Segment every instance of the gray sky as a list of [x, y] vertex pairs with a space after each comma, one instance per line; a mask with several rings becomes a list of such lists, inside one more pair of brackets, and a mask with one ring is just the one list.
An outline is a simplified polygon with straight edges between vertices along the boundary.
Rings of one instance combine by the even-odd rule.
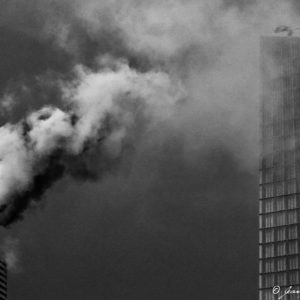
[[61, 92], [57, 81], [74, 82], [74, 67], [82, 65], [93, 74], [100, 75], [104, 67], [114, 66], [122, 60], [132, 70], [145, 74], [158, 70], [169, 76], [174, 84], [183, 89], [185, 95], [178, 105], [164, 113], [164, 120], [152, 119], [157, 126], [148, 126], [148, 119], [136, 118], [125, 149], [112, 167], [107, 168], [96, 149], [82, 160], [85, 167], [96, 177], [76, 176], [71, 172], [48, 188], [38, 202], [33, 201], [22, 219], [2, 233], [18, 240], [18, 270], [9, 274], [9, 298], [13, 300], [81, 299], [124, 300], [172, 300], [199, 299], [252, 300], [257, 298], [257, 252], [258, 143], [259, 35], [272, 33], [275, 26], [283, 24], [294, 25], [298, 22], [297, 2], [268, 0], [263, 2], [257, 1], [133, 1], [87, 1], [84, 5], [78, 1], [33, 1], [13, 0], [0, 3], [0, 62], [1, 124], [18, 121], [37, 109], [49, 104], [62, 108]]

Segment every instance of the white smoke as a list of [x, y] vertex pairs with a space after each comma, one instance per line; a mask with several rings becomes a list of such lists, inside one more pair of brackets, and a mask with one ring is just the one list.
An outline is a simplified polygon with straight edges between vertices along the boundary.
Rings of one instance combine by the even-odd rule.
[[[97, 72], [92, 72], [82, 67], [77, 67], [77, 77], [75, 82], [64, 84], [64, 100], [69, 110], [64, 111], [58, 108], [49, 106], [33, 112], [22, 121], [15, 125], [7, 124], [0, 128], [0, 205], [10, 205], [12, 200], [14, 208], [19, 204], [14, 202], [17, 196], [19, 201], [23, 201], [22, 194], [34, 189], [34, 178], [50, 169], [48, 159], [59, 150], [64, 156], [73, 156], [75, 160], [77, 155], [82, 154], [88, 142], [89, 147], [97, 145], [97, 140], [101, 138], [101, 144], [107, 151], [108, 155], [115, 157], [121, 153], [122, 143], [127, 136], [130, 127], [134, 126], [134, 111], [125, 108], [134, 100], [135, 105], [142, 105], [142, 112], [149, 121], [149, 126], [168, 118], [174, 109], [176, 103], [183, 95], [183, 91], [177, 84], [173, 84], [169, 76], [165, 73], [152, 71], [145, 73], [139, 73], [131, 69], [126, 65], [119, 64], [115, 70], [107, 69]], [[106, 120], [108, 116], [118, 124], [107, 129]], [[13, 214], [19, 214], [15, 208]]]
[[[9, 204], [11, 200], [30, 189], [34, 182], [34, 178], [48, 168], [47, 159], [59, 151], [66, 155], [77, 156], [98, 139], [109, 154], [114, 158], [121, 154], [123, 142], [134, 125], [136, 110], [127, 108], [134, 102], [142, 105], [142, 113], [151, 120], [149, 126], [165, 118], [176, 132], [181, 134], [187, 159], [192, 161], [202, 150], [216, 144], [226, 147], [247, 169], [256, 170], [258, 158], [259, 62], [259, 37], [264, 34], [271, 34], [276, 26], [283, 24], [292, 26], [297, 23], [298, 17], [290, 1], [269, 0], [256, 2], [241, 9], [236, 5], [226, 5], [220, 0], [200, 0], [127, 1], [104, 0], [72, 1], [66, 0], [58, 2], [64, 14], [54, 15], [57, 2], [35, 1], [32, 12], [42, 12], [45, 20], [39, 34], [55, 37], [57, 43], [68, 51], [78, 54], [81, 40], [76, 34], [76, 25], [80, 24], [89, 38], [105, 45], [109, 40], [99, 33], [106, 31], [112, 39], [119, 33], [123, 45], [113, 44], [115, 48], [121, 47], [119, 55], [144, 55], [150, 62], [146, 72], [139, 72], [116, 60], [115, 56], [108, 53], [111, 48], [99, 51], [98, 60], [113, 65], [96, 72], [81, 66], [77, 67], [77, 79], [70, 83], [63, 83], [65, 110], [50, 106], [42, 108], [26, 117], [23, 123], [3, 125], [0, 130], [0, 204]], [[182, 96], [183, 85], [188, 100], [178, 114], [174, 105]], [[16, 20], [23, 10], [14, 8], [15, 0], [6, 5], [7, 12], [14, 12]], [[117, 125], [111, 127], [107, 133], [107, 116], [116, 120]], [[27, 2], [19, 0], [19, 7], [26, 9]], [[3, 11], [3, 22], [11, 24]]]
[[[172, 121], [176, 131], [181, 133], [185, 143], [186, 158], [192, 161], [202, 150], [210, 145], [218, 143], [227, 148], [238, 160], [241, 166], [255, 172], [258, 160], [259, 88], [259, 40], [262, 35], [272, 35], [276, 26], [283, 24], [297, 27], [298, 15], [291, 1], [274, 0], [254, 1], [247, 5], [237, 5], [239, 1], [230, 1], [233, 5], [225, 5], [223, 0], [184, 0], [141, 1], [131, 0], [123, 1], [105, 0], [101, 1], [90, 0], [83, 2], [77, 1], [71, 4], [73, 14], [85, 24], [87, 34], [97, 41], [99, 32], [109, 26], [120, 31], [126, 45], [132, 52], [145, 55], [155, 64], [162, 65], [172, 77], [180, 78], [187, 92], [188, 100], [182, 111]], [[76, 40], [68, 31], [73, 28], [61, 22], [58, 32], [63, 33], [64, 38], [63, 47], [76, 44]], [[61, 34], [57, 36], [61, 41]]]

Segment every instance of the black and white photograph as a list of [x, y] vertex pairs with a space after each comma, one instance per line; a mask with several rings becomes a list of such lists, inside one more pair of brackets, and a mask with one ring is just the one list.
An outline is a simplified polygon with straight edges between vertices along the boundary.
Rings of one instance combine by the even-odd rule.
[[300, 300], [300, 0], [0, 0], [0, 300], [285, 300]]

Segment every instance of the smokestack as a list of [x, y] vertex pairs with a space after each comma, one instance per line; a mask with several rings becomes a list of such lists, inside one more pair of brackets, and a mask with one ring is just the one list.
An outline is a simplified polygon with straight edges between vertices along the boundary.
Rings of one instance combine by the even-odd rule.
[[0, 300], [6, 300], [7, 298], [7, 263], [2, 260], [0, 260]]

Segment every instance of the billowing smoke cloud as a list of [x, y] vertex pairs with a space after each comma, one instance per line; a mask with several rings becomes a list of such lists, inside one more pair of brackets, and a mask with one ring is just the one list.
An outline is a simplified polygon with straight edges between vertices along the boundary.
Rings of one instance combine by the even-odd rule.
[[[275, 27], [282, 25], [299, 27], [299, 0], [66, 0], [0, 0], [0, 72], [1, 178], [1, 224], [9, 224], [22, 215], [25, 208], [34, 205], [57, 180], [67, 177], [49, 193], [47, 209], [35, 218], [28, 217], [22, 226], [15, 226], [23, 246], [24, 268], [29, 272], [14, 284], [12, 277], [10, 290], [15, 299], [54, 299], [53, 291], [59, 290], [62, 299], [113, 299], [224, 299], [228, 300], [253, 299], [257, 296], [256, 246], [257, 242], [257, 177], [259, 122], [259, 39], [261, 35], [271, 35]], [[74, 184], [75, 180], [102, 180], [89, 184]], [[181, 97], [181, 85], [184, 90], [184, 102], [176, 107], [177, 99]], [[42, 291], [31, 286], [43, 286]]]
[[[20, 107], [25, 107], [24, 111], [32, 111], [16, 123], [7, 123], [0, 128], [0, 202], [2, 206], [2, 224], [8, 224], [20, 215], [33, 198], [39, 198], [52, 183], [66, 174], [76, 177], [98, 178], [103, 171], [111, 168], [122, 155], [125, 145], [136, 143], [134, 135], [141, 129], [145, 130], [160, 120], [168, 120], [168, 126], [161, 126], [160, 137], [166, 127], [175, 131], [184, 142], [184, 153], [188, 162], [193, 162], [194, 157], [216, 146], [224, 147], [240, 160], [241, 166], [253, 171], [256, 167], [258, 148], [259, 51], [259, 35], [270, 34], [278, 24], [296, 25], [297, 17], [292, 1], [269, 0], [265, 1], [186, 1], [179, 0], [167, 1], [142, 1], [130, 0], [123, 2], [113, 0], [63, 1], [33, 1], [30, 5], [24, 0], [6, 1], [1, 12], [1, 25], [23, 35], [49, 45], [62, 54], [58, 62], [68, 61], [43, 72], [39, 69], [29, 72], [31, 80], [17, 77], [4, 88], [2, 106], [12, 114]], [[36, 81], [40, 80], [40, 86], [47, 85], [41, 78], [50, 74], [50, 78], [57, 77], [60, 85], [55, 84], [50, 88], [59, 90], [59, 105], [49, 97], [40, 102], [32, 90], [36, 90]], [[20, 101], [29, 90], [36, 104], [26, 107], [26, 101]], [[184, 88], [186, 101], [179, 111], [174, 105], [181, 96]], [[19, 23], [20, 15], [30, 16], [31, 21], [24, 25]], [[96, 167], [85, 157], [91, 157], [102, 160]], [[43, 87], [39, 93], [43, 95]]]
[[[82, 22], [91, 40], [100, 42], [103, 36], [98, 33], [114, 28], [122, 37], [123, 55], [127, 55], [128, 51], [134, 56], [147, 57], [150, 62], [150, 67], [159, 66], [172, 76], [181, 80], [187, 91], [188, 101], [178, 116], [174, 117], [172, 123], [176, 131], [180, 133], [185, 141], [185, 150], [187, 159], [193, 161], [193, 157], [212, 146], [226, 147], [236, 156], [243, 167], [255, 170], [258, 157], [259, 63], [259, 39], [261, 35], [271, 35], [278, 24], [297, 24], [298, 16], [294, 8], [294, 2], [273, 0], [261, 1], [223, 1], [219, 0], [207, 1], [141, 1], [129, 0], [124, 2], [116, 1], [97, 1], [89, 0], [83, 4], [78, 1], [76, 5], [72, 5], [73, 17]], [[60, 22], [60, 32], [64, 32], [64, 38], [58, 37], [58, 41], [62, 47], [72, 51], [67, 45], [73, 44], [73, 51], [77, 51], [80, 47], [72, 30], [72, 26], [66, 26], [65, 22]]]
[[[45, 189], [67, 172], [75, 176], [83, 171], [79, 168], [74, 174], [73, 161], [80, 160], [80, 156], [89, 156], [89, 151], [97, 146], [99, 156], [96, 160], [113, 161], [120, 157], [126, 140], [135, 127], [136, 118], [143, 116], [148, 122], [148, 129], [151, 123], [161, 121], [168, 117], [175, 104], [183, 95], [177, 84], [172, 84], [167, 74], [160, 72], [139, 73], [131, 69], [126, 65], [120, 64], [113, 70], [107, 69], [94, 73], [82, 68], [78, 67], [76, 81], [68, 84], [64, 83], [64, 100], [68, 109], [64, 111], [56, 107], [48, 106], [33, 112], [16, 124], [6, 124], [0, 128], [0, 201], [3, 212], [0, 223], [5, 226], [19, 217], [31, 200], [40, 197]], [[100, 168], [99, 173], [106, 171]]]

